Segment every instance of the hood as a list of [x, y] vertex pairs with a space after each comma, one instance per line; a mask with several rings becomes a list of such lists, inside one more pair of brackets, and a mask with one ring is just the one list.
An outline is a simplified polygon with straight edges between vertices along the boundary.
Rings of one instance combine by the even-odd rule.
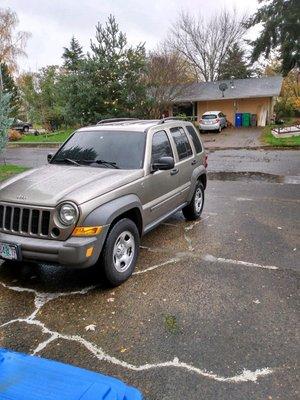
[[78, 204], [81, 204], [91, 199], [120, 187], [142, 177], [144, 173], [143, 170], [123, 170], [94, 167], [84, 167], [61, 165], [50, 165], [40, 168], [28, 171], [6, 181], [0, 185], [0, 201], [13, 202], [22, 204], [46, 206], [55, 206], [63, 200], [71, 200]]

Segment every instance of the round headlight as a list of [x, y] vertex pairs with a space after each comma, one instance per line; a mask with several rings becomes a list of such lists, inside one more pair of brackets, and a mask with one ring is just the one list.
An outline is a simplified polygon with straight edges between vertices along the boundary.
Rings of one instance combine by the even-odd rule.
[[76, 222], [78, 218], [78, 209], [73, 205], [69, 203], [66, 203], [61, 206], [59, 210], [59, 218], [61, 222], [65, 225], [69, 226], [76, 223]]

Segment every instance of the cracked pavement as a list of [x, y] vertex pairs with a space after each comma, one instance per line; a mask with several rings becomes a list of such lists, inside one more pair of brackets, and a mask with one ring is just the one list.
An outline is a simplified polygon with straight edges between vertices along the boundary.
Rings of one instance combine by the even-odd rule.
[[65, 268], [25, 264], [20, 268], [10, 268], [4, 262], [0, 267], [0, 346], [57, 360], [115, 376], [140, 389], [148, 400], [283, 399], [297, 398], [297, 353], [299, 345], [297, 282], [299, 271], [299, 185], [258, 181], [226, 181], [214, 180], [209, 182], [203, 215], [200, 221], [186, 222], [180, 212], [143, 238], [138, 265], [133, 277], [120, 287], [112, 289], [106, 288], [96, 267], [90, 270], [69, 270]]

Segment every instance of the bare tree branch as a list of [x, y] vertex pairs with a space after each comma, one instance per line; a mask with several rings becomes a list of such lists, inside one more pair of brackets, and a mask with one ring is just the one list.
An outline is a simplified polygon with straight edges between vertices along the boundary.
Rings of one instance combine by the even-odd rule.
[[217, 79], [219, 72], [220, 65], [233, 44], [239, 42], [246, 30], [245, 26], [246, 16], [239, 17], [235, 11], [222, 10], [218, 14], [213, 16], [209, 19], [201, 17], [197, 18], [185, 12], [181, 12], [176, 22], [171, 29], [169, 37], [166, 42], [169, 49], [182, 55], [195, 69], [199, 80], [212, 81]]

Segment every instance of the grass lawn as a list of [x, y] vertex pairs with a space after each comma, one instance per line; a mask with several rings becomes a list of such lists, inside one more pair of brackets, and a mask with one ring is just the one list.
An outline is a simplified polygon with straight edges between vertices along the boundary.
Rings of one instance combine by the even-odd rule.
[[73, 128], [69, 128], [64, 130], [49, 134], [47, 136], [43, 134], [44, 135], [33, 136], [35, 135], [23, 135], [21, 140], [15, 143], [21, 142], [32, 143], [57, 142], [61, 143], [65, 141], [75, 129]]
[[28, 168], [16, 165], [10, 164], [0, 164], [0, 181], [2, 181], [13, 176], [13, 175], [26, 171]]
[[267, 144], [276, 147], [289, 147], [300, 146], [300, 136], [289, 137], [285, 138], [277, 138], [272, 135], [271, 130], [273, 127], [268, 126], [264, 128], [262, 136], [262, 140]]

